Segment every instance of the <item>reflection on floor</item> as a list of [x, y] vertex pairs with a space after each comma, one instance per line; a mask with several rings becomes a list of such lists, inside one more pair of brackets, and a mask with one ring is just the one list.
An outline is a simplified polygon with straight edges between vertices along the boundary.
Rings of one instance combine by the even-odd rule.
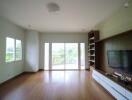
[[7, 82], [4, 84], [0, 85], [0, 100], [113, 100], [114, 98], [109, 94], [98, 84], [92, 79], [90, 72], [86, 71], [39, 71], [41, 72], [33, 73], [26, 73], [12, 80]]
[[[72, 69], [79, 69], [78, 67], [78, 63], [76, 64], [67, 64], [63, 65], [65, 64], [56, 65], [52, 65], [52, 69], [57, 70]], [[81, 66], [80, 68], [83, 69], [85, 69], [85, 66]], [[65, 66], [65, 67], [64, 68], [64, 66]]]

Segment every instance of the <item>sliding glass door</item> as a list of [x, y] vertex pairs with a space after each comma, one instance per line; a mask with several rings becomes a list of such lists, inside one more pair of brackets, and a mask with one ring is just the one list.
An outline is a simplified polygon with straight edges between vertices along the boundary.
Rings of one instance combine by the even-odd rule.
[[44, 59], [44, 68], [45, 70], [49, 70], [49, 43], [45, 43], [44, 48], [45, 48]]
[[64, 70], [64, 59], [65, 61], [64, 57], [65, 53], [64, 52], [64, 43], [52, 43], [52, 70]]
[[65, 46], [65, 69], [78, 69], [78, 43], [66, 43]]
[[80, 67], [81, 69], [85, 69], [85, 44], [84, 43], [80, 43]]
[[44, 59], [45, 57], [44, 69], [47, 70], [69, 70], [73, 69], [71, 70], [78, 69], [85, 69], [85, 43], [45, 43], [45, 55]]

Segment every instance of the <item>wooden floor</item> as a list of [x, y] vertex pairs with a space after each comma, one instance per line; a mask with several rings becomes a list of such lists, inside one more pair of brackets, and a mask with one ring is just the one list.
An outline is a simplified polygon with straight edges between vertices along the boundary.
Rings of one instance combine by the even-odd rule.
[[114, 98], [108, 93], [97, 83], [93, 80], [89, 71], [39, 71], [41, 72], [27, 74], [29, 73], [22, 74], [21, 76], [20, 76], [1, 85], [0, 86], [0, 100], [114, 100]]

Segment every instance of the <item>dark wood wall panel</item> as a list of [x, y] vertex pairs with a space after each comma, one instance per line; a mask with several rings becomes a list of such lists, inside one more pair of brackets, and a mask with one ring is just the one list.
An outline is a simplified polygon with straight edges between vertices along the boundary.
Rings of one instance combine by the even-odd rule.
[[129, 32], [126, 32], [122, 34], [115, 36], [112, 37], [98, 42], [96, 43], [98, 46], [98, 50], [97, 50], [99, 58], [99, 62], [97, 67], [96, 68], [106, 72], [113, 72], [114, 70], [108, 67], [108, 66], [107, 51], [110, 50], [132, 50], [132, 31], [127, 31]]

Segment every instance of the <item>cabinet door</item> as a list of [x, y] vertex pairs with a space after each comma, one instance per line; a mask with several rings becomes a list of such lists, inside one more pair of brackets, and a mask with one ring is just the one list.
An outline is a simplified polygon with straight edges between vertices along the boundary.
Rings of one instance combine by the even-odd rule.
[[130, 100], [132, 100], [132, 92], [131, 92], [127, 90], [125, 90], [125, 96]]

